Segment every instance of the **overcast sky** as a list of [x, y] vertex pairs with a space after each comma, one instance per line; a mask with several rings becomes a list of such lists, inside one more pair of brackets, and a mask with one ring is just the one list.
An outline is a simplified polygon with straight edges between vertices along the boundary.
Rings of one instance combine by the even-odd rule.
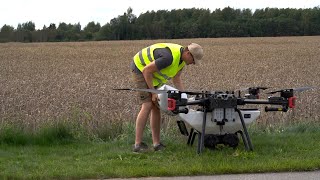
[[3, 0], [0, 4], [0, 28], [5, 24], [12, 26], [16, 28], [19, 23], [24, 23], [30, 21], [34, 22], [36, 26], [36, 29], [41, 29], [44, 25], [48, 26], [52, 23], [55, 23], [57, 27], [60, 22], [75, 24], [79, 22], [83, 29], [90, 21], [98, 22], [103, 25], [109, 22], [113, 18], [123, 14], [130, 6], [133, 10], [133, 14], [137, 16], [148, 11], [167, 10], [189, 8], [208, 8], [212, 11], [218, 8], [223, 8], [229, 6], [235, 9], [239, 9], [248, 8], [254, 10], [268, 7], [287, 8], [312, 8], [320, 5], [320, 0], [160, 0], [158, 1], [150, 0], [74, 0]]

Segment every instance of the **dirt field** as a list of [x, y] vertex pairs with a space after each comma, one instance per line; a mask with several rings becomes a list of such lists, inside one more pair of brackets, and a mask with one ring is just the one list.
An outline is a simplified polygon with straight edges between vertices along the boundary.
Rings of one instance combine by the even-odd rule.
[[[272, 87], [271, 89], [307, 86], [315, 86], [320, 87], [320, 36], [314, 37], [289, 37], [267, 38], [235, 38], [167, 40], [92, 42], [66, 43], [34, 43], [30, 44], [10, 43], [0, 44], [0, 125], [4, 123], [16, 123], [35, 128], [44, 123], [52, 123], [58, 121], [74, 121], [79, 124], [98, 129], [101, 125], [129, 121], [133, 121], [136, 115], [138, 106], [134, 106], [132, 94], [127, 92], [116, 92], [111, 89], [131, 87], [129, 65], [134, 55], [142, 48], [156, 42], [172, 42], [184, 45], [194, 42], [201, 44], [204, 48], [205, 54], [203, 61], [199, 66], [191, 65], [184, 69], [183, 79], [187, 90], [231, 90], [253, 86], [265, 86]], [[259, 123], [268, 124], [276, 122], [311, 121], [319, 121], [320, 107], [319, 89], [298, 94], [298, 107], [291, 113], [262, 113]]]

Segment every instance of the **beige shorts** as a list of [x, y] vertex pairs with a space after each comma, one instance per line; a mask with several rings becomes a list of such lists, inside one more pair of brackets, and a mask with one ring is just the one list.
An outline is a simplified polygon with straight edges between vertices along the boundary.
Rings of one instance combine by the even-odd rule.
[[[148, 89], [148, 87], [142, 74], [143, 73], [139, 74], [132, 72], [132, 79], [134, 87], [134, 88], [139, 89]], [[146, 102], [150, 102], [152, 101], [151, 97], [151, 93], [148, 92], [138, 91], [136, 93], [137, 100], [137, 104], [141, 105], [142, 104]]]

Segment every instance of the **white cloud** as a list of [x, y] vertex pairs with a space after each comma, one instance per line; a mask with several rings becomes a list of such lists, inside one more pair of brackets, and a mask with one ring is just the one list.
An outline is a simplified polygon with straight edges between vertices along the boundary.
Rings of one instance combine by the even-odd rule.
[[40, 0], [10, 0], [1, 2], [0, 11], [0, 28], [5, 24], [16, 27], [20, 23], [31, 21], [35, 23], [37, 29], [41, 29], [44, 25], [48, 26], [51, 22], [57, 25], [61, 22], [74, 24], [80, 22], [83, 28], [87, 23], [93, 21], [98, 22], [103, 25], [110, 21], [113, 18], [123, 14], [127, 9], [128, 7], [132, 7], [133, 13], [138, 16], [142, 13], [153, 10], [165, 10], [189, 8], [203, 8], [213, 10], [229, 6], [233, 8], [249, 8], [253, 10], [268, 7], [289, 8], [311, 8], [320, 5], [319, 0], [292, 1], [293, 0], [256, 0], [254, 1], [246, 0], [169, 0], [154, 1], [146, 0], [116, 0], [112, 1], [104, 0], [56, 0], [52, 1]]

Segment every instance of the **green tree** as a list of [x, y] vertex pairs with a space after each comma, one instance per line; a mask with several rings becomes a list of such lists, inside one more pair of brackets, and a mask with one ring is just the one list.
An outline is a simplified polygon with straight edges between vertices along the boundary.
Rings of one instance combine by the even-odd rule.
[[100, 27], [100, 23], [98, 23], [96, 24], [93, 20], [91, 23], [90, 21], [84, 29], [83, 28], [84, 39], [87, 40], [93, 40], [96, 35], [100, 30], [101, 26]]
[[113, 39], [113, 34], [111, 26], [108, 22], [107, 24], [101, 27], [99, 31], [100, 32], [97, 32], [95, 39], [99, 41], [102, 40], [109, 40]]
[[7, 42], [12, 41], [13, 36], [14, 32], [14, 28], [12, 26], [8, 25], [5, 24], [0, 30], [0, 42]]
[[126, 12], [112, 19], [106, 24], [102, 26], [99, 23], [89, 22], [82, 31], [80, 23], [74, 24], [60, 23], [57, 29], [56, 24], [50, 24], [49, 27], [43, 27], [42, 30], [35, 30], [35, 24], [31, 21], [25, 23], [19, 24], [15, 31], [12, 27], [6, 25], [1, 28], [0, 35], [1, 42], [8, 41], [33, 42], [36, 41], [69, 41], [92, 40], [116, 40], [139, 39], [161, 39], [184, 38], [228, 37], [265, 36], [280, 36], [303, 35], [320, 35], [320, 6], [312, 8], [304, 9], [281, 8], [283, 9], [273, 8], [256, 9], [253, 13], [251, 9], [235, 9], [228, 7], [221, 9], [216, 9], [212, 12], [208, 9], [174, 9], [170, 11], [166, 10], [150, 11], [140, 14], [137, 18], [133, 13], [132, 7], [129, 7]]
[[55, 39], [58, 41], [65, 41], [66, 39], [66, 34], [68, 30], [68, 27], [66, 23], [62, 22], [63, 23], [59, 23], [59, 25], [57, 29], [57, 34]]
[[236, 15], [237, 15], [235, 10], [232, 8], [230, 8], [229, 6], [225, 8], [221, 11], [223, 20], [227, 22], [230, 22], [236, 19]]
[[20, 24], [20, 22], [17, 27], [17, 32], [15, 34], [15, 40], [21, 42], [32, 42], [33, 38], [32, 37], [32, 32], [35, 31], [35, 25], [32, 21], [28, 21], [28, 22]]
[[5, 25], [7, 24], [3, 25], [3, 26], [0, 30], [0, 32], [5, 33], [12, 33], [14, 31], [14, 27], [13, 27], [9, 25]]
[[81, 35], [81, 27], [80, 23], [75, 24], [73, 25], [69, 23], [69, 25], [63, 22], [61, 23], [60, 23], [57, 29], [57, 33], [56, 38], [57, 41], [78, 41], [80, 39]]
[[17, 30], [20, 31], [18, 30], [25, 31], [29, 31], [27, 32], [35, 31], [35, 23], [31, 22], [33, 21], [29, 21], [25, 23], [22, 23], [22, 25], [18, 25], [18, 26]]
[[48, 29], [52, 30], [56, 30], [57, 29], [55, 24], [53, 23], [51, 23], [48, 28]]

